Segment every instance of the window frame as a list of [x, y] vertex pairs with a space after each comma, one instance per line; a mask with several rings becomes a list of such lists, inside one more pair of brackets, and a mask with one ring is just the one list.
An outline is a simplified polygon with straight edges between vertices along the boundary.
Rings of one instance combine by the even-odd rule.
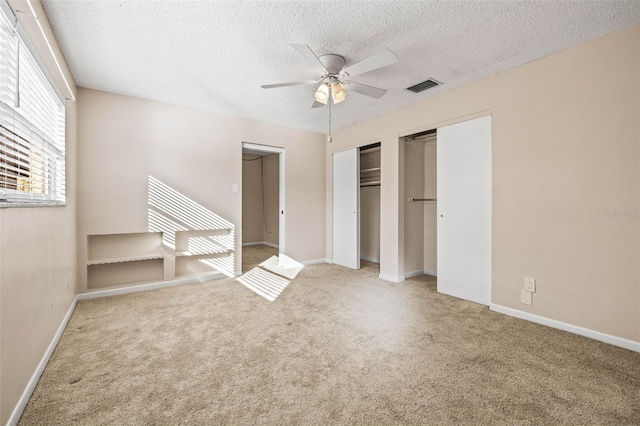
[[[21, 135], [17, 127], [10, 128], [0, 125], [0, 133], [5, 133], [2, 143], [4, 147], [0, 148], [0, 154], [4, 155], [5, 159], [0, 158], [0, 170], [5, 170], [5, 175], [1, 176], [6, 182], [0, 182], [0, 208], [31, 207], [67, 207], [66, 167], [67, 161], [66, 145], [67, 145], [66, 101], [43, 59], [21, 25], [17, 23], [16, 29], [20, 42], [20, 66], [24, 60], [25, 49], [32, 60], [37, 74], [35, 84], [42, 85], [45, 91], [50, 91], [53, 97], [48, 99], [59, 101], [58, 124], [53, 128], [43, 129], [25, 116], [19, 107], [3, 102], [0, 108], [10, 109], [10, 113], [0, 110], [0, 114], [9, 114], [8, 117], [19, 116], [21, 121], [27, 122], [32, 133], [27, 137]], [[32, 187], [43, 186], [43, 192], [25, 191], [20, 189], [19, 169], [24, 169], [29, 161], [39, 162], [23, 183]], [[0, 15], [9, 22], [16, 19], [16, 15], [6, 0], [0, 0]], [[10, 167], [16, 175], [15, 189], [6, 187], [11, 177], [6, 171]], [[44, 134], [52, 131], [64, 133], [62, 137], [51, 140]], [[36, 115], [47, 114], [53, 110], [46, 109], [36, 109]], [[12, 143], [13, 140], [13, 152], [4, 142]], [[10, 75], [6, 74], [4, 78], [10, 79]], [[28, 157], [25, 164], [25, 152]], [[17, 159], [20, 154], [24, 159]], [[25, 78], [21, 72], [20, 79]], [[32, 78], [29, 84], [35, 83]], [[11, 161], [12, 156], [16, 161]], [[31, 159], [32, 154], [35, 159]]]

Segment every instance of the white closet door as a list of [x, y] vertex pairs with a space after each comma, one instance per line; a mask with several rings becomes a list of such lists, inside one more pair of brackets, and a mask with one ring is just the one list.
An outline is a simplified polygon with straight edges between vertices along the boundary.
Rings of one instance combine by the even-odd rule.
[[486, 305], [491, 303], [491, 213], [492, 191], [491, 132], [491, 115], [437, 129], [437, 192], [438, 204], [437, 251], [438, 291], [450, 295]]
[[360, 230], [359, 197], [360, 191], [359, 184], [359, 152], [358, 148], [340, 152], [333, 154], [333, 262], [340, 265], [355, 269], [360, 269]]

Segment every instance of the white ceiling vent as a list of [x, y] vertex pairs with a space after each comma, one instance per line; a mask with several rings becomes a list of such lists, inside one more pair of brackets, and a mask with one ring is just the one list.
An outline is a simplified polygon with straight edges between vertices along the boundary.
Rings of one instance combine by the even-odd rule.
[[442, 83], [431, 78], [422, 82], [407, 88], [406, 90], [408, 90], [415, 93], [418, 93], [431, 88], [439, 85], [442, 84]]

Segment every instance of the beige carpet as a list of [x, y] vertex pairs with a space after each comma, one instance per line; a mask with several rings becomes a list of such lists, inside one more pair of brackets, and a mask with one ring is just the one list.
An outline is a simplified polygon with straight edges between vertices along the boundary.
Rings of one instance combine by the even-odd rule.
[[396, 285], [377, 279], [377, 265], [365, 264], [361, 271], [323, 264], [305, 267], [275, 302], [271, 303], [230, 279], [80, 302], [21, 419], [21, 425], [64, 424], [272, 424], [330, 425], [339, 424], [636, 424], [640, 424], [640, 354], [489, 311], [486, 307], [436, 293], [435, 279], [424, 275]]

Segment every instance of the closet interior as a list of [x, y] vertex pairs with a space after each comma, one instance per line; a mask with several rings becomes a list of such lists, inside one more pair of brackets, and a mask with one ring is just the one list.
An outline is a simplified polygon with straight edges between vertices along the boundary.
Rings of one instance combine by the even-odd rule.
[[370, 144], [359, 148], [360, 201], [360, 259], [366, 261], [380, 264], [380, 205], [381, 171], [381, 143]]
[[424, 274], [437, 275], [437, 158], [436, 129], [404, 136], [404, 276], [409, 277]]

